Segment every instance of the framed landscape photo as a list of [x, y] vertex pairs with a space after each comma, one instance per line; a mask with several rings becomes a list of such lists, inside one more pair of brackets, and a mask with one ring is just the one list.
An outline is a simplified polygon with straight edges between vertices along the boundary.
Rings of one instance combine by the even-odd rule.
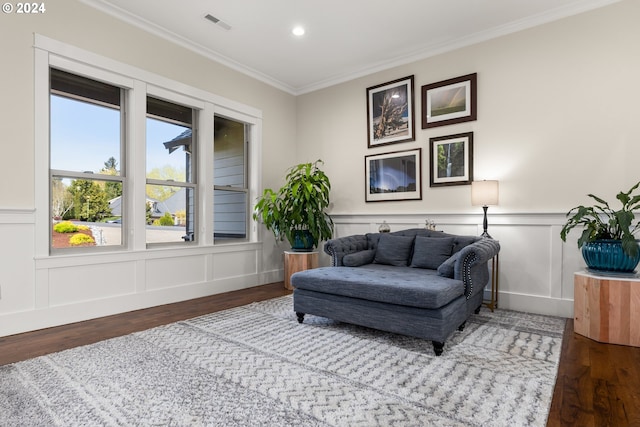
[[430, 138], [430, 149], [431, 153], [430, 170], [430, 187], [454, 185], [466, 185], [471, 184], [473, 177], [473, 132]]
[[417, 149], [365, 156], [366, 202], [413, 200], [421, 200], [422, 196], [421, 157], [421, 147]]
[[466, 75], [423, 86], [421, 99], [422, 103], [422, 129], [476, 120], [477, 116], [476, 105], [476, 91], [477, 73]]
[[367, 108], [368, 144], [369, 148], [377, 146], [402, 142], [415, 141], [414, 110], [414, 75], [367, 88]]

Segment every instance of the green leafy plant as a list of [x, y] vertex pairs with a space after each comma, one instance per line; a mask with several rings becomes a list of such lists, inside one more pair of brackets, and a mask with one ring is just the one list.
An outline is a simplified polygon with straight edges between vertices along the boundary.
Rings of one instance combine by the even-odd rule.
[[604, 239], [621, 240], [624, 253], [633, 258], [637, 255], [639, 248], [634, 234], [640, 229], [640, 221], [634, 223], [635, 216], [634, 211], [640, 208], [640, 195], [633, 195], [633, 193], [640, 185], [639, 181], [627, 192], [619, 192], [616, 197], [622, 205], [620, 209], [616, 210], [612, 209], [606, 201], [592, 194], [587, 195], [597, 202], [592, 206], [585, 206], [581, 205], [573, 208], [567, 213], [568, 220], [563, 227], [560, 234], [562, 240], [566, 241], [567, 234], [574, 228], [583, 227], [583, 233], [577, 241], [579, 249], [586, 243]]
[[313, 163], [303, 163], [289, 169], [285, 178], [285, 184], [277, 191], [267, 188], [259, 198], [254, 209], [253, 218], [264, 223], [267, 229], [272, 231], [277, 240], [281, 241], [286, 238], [292, 246], [295, 240], [294, 235], [296, 231], [308, 230], [316, 247], [320, 241], [331, 239], [333, 232], [333, 222], [330, 216], [325, 211], [329, 204], [329, 196], [331, 187], [329, 177], [317, 166], [323, 163], [320, 159]]

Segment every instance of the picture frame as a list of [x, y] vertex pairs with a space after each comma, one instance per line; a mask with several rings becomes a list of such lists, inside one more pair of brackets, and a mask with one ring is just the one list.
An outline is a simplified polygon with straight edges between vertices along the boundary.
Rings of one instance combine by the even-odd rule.
[[368, 148], [397, 143], [415, 141], [414, 76], [412, 75], [367, 88], [367, 124]]
[[470, 185], [473, 180], [473, 132], [430, 138], [429, 140], [431, 156], [430, 167], [430, 187], [458, 185]]
[[430, 84], [421, 86], [422, 129], [454, 124], [464, 122], [477, 120], [477, 106], [476, 93], [477, 73], [466, 75]]
[[365, 173], [366, 187], [365, 202], [416, 200], [422, 200], [422, 181], [421, 148], [378, 154], [365, 156]]

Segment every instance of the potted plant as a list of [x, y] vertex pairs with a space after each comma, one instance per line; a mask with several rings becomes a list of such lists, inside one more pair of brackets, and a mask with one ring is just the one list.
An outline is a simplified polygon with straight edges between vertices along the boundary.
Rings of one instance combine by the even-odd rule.
[[286, 238], [294, 251], [311, 251], [321, 241], [331, 239], [333, 231], [333, 222], [330, 216], [324, 211], [329, 205], [330, 181], [327, 175], [319, 168], [318, 164], [323, 164], [322, 159], [312, 163], [302, 163], [289, 169], [285, 178], [285, 183], [277, 192], [267, 187], [257, 202], [254, 209], [253, 218], [262, 222], [268, 230], [272, 231], [277, 240], [281, 241]]
[[640, 185], [639, 181], [627, 192], [619, 192], [616, 197], [621, 204], [620, 210], [613, 210], [606, 201], [592, 194], [587, 195], [597, 202], [591, 206], [576, 206], [567, 213], [568, 218], [560, 233], [561, 239], [565, 242], [568, 233], [574, 228], [583, 227], [582, 235], [578, 239], [578, 247], [582, 249], [582, 255], [589, 268], [600, 270], [624, 272], [632, 272], [640, 260], [640, 251], [635, 235], [640, 227], [640, 222], [634, 222], [635, 216], [634, 211], [640, 207], [640, 195], [632, 195]]

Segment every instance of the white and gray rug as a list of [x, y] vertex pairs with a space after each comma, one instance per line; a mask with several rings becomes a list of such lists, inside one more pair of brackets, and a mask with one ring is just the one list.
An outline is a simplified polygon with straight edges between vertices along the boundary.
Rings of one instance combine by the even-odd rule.
[[492, 313], [486, 309], [471, 318], [464, 331], [455, 333], [446, 344], [443, 355], [436, 358], [430, 342], [366, 329], [307, 315], [304, 324], [297, 324], [290, 295], [200, 317], [10, 365], [0, 366], [0, 426], [399, 426], [545, 426], [556, 377], [565, 319], [501, 310]]

